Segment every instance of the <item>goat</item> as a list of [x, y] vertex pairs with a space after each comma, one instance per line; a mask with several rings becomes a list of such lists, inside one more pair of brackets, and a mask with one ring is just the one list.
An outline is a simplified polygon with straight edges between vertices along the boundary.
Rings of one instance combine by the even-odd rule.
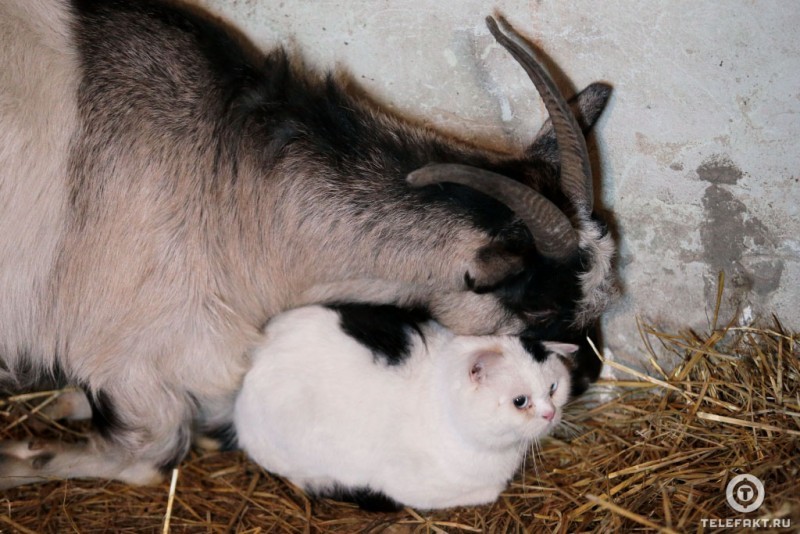
[[[46, 379], [78, 385], [86, 392], [92, 409], [93, 433], [82, 443], [7, 442], [0, 445], [0, 488], [51, 478], [99, 477], [141, 484], [157, 481], [189, 451], [193, 421], [206, 428], [230, 417], [233, 399], [248, 364], [247, 351], [259, 341], [263, 325], [278, 312], [309, 302], [328, 300], [418, 302], [429, 305], [437, 319], [456, 332], [471, 334], [528, 330], [553, 338], [580, 336], [595, 323], [611, 292], [611, 239], [590, 216], [592, 200], [583, 135], [563, 99], [542, 70], [531, 74], [547, 103], [551, 119], [524, 155], [511, 155], [483, 149], [395, 118], [347, 90], [347, 84], [333, 76], [320, 78], [293, 65], [281, 49], [262, 55], [237, 33], [188, 5], [157, 0], [6, 0], [0, 4], [0, 218], [0, 391], [22, 390]], [[608, 87], [594, 84], [576, 100], [586, 129], [596, 120], [608, 96]], [[490, 21], [493, 35], [528, 69], [537, 67], [529, 47], [509, 26], [504, 34]], [[491, 182], [518, 188], [501, 194]], [[568, 177], [561, 188], [558, 169]]]

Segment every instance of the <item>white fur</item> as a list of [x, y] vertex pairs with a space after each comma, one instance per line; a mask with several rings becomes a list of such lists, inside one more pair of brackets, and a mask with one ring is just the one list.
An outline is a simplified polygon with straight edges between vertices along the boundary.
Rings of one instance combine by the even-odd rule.
[[[560, 358], [552, 356], [540, 364], [512, 336], [460, 337], [432, 322], [424, 325], [425, 341], [415, 334], [410, 357], [399, 366], [388, 366], [340, 329], [338, 313], [317, 305], [286, 312], [272, 321], [266, 329], [266, 340], [254, 355], [254, 361], [236, 403], [234, 418], [240, 446], [263, 467], [310, 491], [324, 491], [336, 483], [348, 488], [365, 487], [382, 492], [399, 503], [425, 509], [493, 502], [516, 471], [530, 443], [559, 423], [561, 407], [567, 400], [570, 387], [569, 372]], [[529, 408], [521, 410], [512, 405], [514, 397], [527, 394], [533, 399]], [[549, 392], [553, 383], [559, 384], [552, 398]], [[541, 414], [555, 411], [551, 422]], [[472, 372], [478, 363], [480, 377]]]
[[588, 251], [592, 262], [590, 269], [580, 275], [581, 290], [582, 296], [576, 308], [574, 324], [577, 328], [583, 328], [593, 323], [600, 315], [618, 296], [619, 289], [613, 271], [613, 261], [615, 253], [615, 244], [609, 232], [604, 235], [596, 222], [587, 219], [581, 221], [581, 229], [579, 233], [579, 245], [581, 249]]

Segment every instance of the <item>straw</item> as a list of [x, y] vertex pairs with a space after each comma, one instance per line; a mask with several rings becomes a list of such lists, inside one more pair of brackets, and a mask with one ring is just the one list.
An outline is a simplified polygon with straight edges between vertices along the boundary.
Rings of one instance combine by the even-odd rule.
[[[261, 470], [240, 453], [194, 452], [180, 466], [181, 485], [176, 492], [175, 484], [136, 488], [119, 483], [89, 480], [47, 483], [8, 490], [0, 498], [0, 529], [24, 532], [172, 532], [402, 533], [425, 532], [680, 532], [701, 530], [702, 520], [737, 518], [780, 518], [800, 527], [800, 335], [788, 332], [777, 319], [766, 325], [730, 325], [701, 334], [694, 331], [662, 332], [654, 325], [639, 323], [644, 347], [605, 362], [620, 379], [599, 381], [584, 397], [569, 404], [561, 430], [540, 445], [535, 462], [530, 460], [497, 501], [489, 505], [428, 512], [407, 509], [395, 514], [368, 514], [348, 504], [311, 500], [294, 486]], [[24, 439], [34, 435], [71, 441], [87, 427], [70, 423], [67, 433], [38, 411], [54, 394], [45, 394], [4, 399], [0, 439]], [[741, 515], [730, 508], [724, 495], [727, 482], [740, 473], [754, 474], [763, 481], [767, 496], [757, 512]], [[627, 362], [646, 362], [654, 376]], [[677, 356], [678, 365], [668, 365]]]

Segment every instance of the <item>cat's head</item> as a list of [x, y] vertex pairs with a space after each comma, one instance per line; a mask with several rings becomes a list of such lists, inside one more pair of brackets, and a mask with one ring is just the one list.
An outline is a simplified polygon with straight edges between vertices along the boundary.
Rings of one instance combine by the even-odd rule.
[[562, 343], [530, 341], [524, 342], [517, 336], [482, 336], [478, 337], [459, 337], [454, 340], [455, 350], [448, 355], [450, 362], [448, 372], [457, 375], [451, 378], [450, 396], [448, 400], [450, 415], [459, 432], [488, 448], [504, 448], [539, 438], [547, 434], [560, 422], [563, 405], [570, 399], [570, 368], [577, 345]]

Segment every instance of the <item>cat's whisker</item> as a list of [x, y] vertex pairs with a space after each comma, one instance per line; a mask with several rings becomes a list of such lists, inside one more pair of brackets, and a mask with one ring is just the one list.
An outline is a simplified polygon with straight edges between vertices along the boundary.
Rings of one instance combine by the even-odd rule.
[[562, 420], [558, 427], [559, 432], [563, 434], [568, 438], [572, 439], [578, 436], [582, 433], [580, 426], [570, 421]]
[[534, 438], [530, 444], [530, 450], [534, 468], [534, 472], [537, 479], [539, 478], [539, 473], [537, 459], [537, 454], [539, 447], [539, 442], [538, 438]]
[[[533, 438], [530, 440], [525, 440], [516, 444], [518, 457], [521, 457], [521, 483], [523, 488], [527, 487], [527, 482], [528, 458], [531, 454], [529, 446]], [[534, 470], [536, 470], [536, 462], [535, 458], [531, 458], [534, 464]]]

